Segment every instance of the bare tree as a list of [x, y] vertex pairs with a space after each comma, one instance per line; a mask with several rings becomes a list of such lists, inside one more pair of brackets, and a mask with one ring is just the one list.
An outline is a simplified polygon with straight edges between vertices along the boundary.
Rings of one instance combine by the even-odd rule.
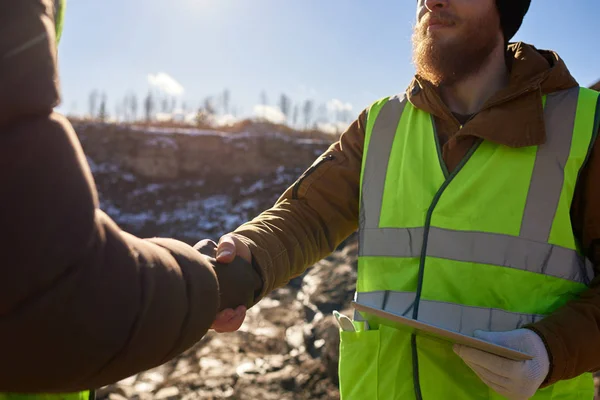
[[223, 108], [224, 114], [229, 114], [230, 98], [230, 93], [229, 89], [225, 89], [222, 96]]
[[130, 99], [129, 95], [125, 95], [122, 104], [118, 104], [121, 109], [119, 114], [123, 113], [121, 114], [123, 115], [123, 119], [126, 123], [129, 119], [129, 112], [130, 108], [129, 103], [130, 105]]
[[214, 115], [216, 112], [213, 102], [213, 100], [211, 97], [207, 97], [204, 101], [204, 109], [208, 115]]
[[289, 121], [291, 105], [291, 101], [289, 97], [282, 93], [280, 99], [279, 103], [279, 107], [281, 111], [285, 116], [286, 118], [286, 122], [288, 122]]
[[266, 106], [268, 103], [267, 95], [265, 91], [263, 90], [261, 93], [260, 98], [261, 96], [261, 104], [264, 106]]
[[138, 102], [137, 95], [134, 93], [132, 93], [130, 100], [130, 105], [132, 121], [133, 119], [134, 123], [137, 119]]
[[78, 106], [77, 102], [73, 101], [71, 105], [70, 114], [72, 116], [76, 116], [77, 114], [77, 110]]
[[174, 97], [171, 98], [170, 113], [174, 113], [174, 112], [176, 108], [177, 103], [177, 99]]
[[169, 107], [169, 102], [167, 97], [166, 96], [162, 98], [161, 105], [161, 112], [164, 113], [168, 113]]
[[115, 101], [115, 120], [117, 123], [121, 121], [121, 117], [123, 117], [123, 120], [126, 120], [126, 113], [123, 113], [124, 108], [122, 103], [117, 101], [116, 103]]
[[146, 119], [147, 122], [151, 121], [153, 116], [155, 105], [154, 96], [153, 98], [152, 92], [149, 91], [148, 94], [145, 99], [144, 104], [145, 113]]
[[328, 116], [328, 112], [326, 104], [320, 104], [317, 110], [316, 122], [321, 123], [327, 123], [329, 119]]
[[183, 118], [185, 120], [187, 117], [188, 109], [187, 104], [186, 102], [182, 102], [182, 108], [181, 106]]
[[314, 102], [311, 100], [306, 100], [304, 104], [303, 110], [304, 116], [305, 128], [308, 128], [312, 118], [312, 115], [314, 106]]
[[297, 103], [294, 107], [292, 122], [292, 126], [297, 126], [298, 119], [299, 115], [299, 106]]
[[103, 122], [107, 120], [108, 115], [107, 108], [107, 98], [106, 93], [103, 93], [99, 110], [98, 115], [99, 120]]
[[91, 119], [94, 119], [96, 115], [98, 98], [99, 94], [97, 90], [94, 90], [90, 93], [89, 98], [89, 114]]

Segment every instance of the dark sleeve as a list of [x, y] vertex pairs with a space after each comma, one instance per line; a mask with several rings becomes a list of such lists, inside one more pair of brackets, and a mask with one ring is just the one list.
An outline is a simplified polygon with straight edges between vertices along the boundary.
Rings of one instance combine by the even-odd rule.
[[0, 212], [0, 346], [1, 362], [0, 387], [4, 391], [71, 391], [99, 387], [161, 364], [193, 345], [206, 333], [214, 319], [219, 305], [218, 284], [214, 269], [205, 257], [184, 243], [169, 239], [140, 239], [124, 232], [99, 209], [93, 179], [75, 134], [67, 120], [55, 114], [50, 116], [30, 117], [0, 128], [0, 186], [2, 193]]
[[586, 291], [577, 299], [570, 302], [550, 316], [530, 327], [540, 335], [545, 342], [550, 354], [551, 370], [545, 385], [576, 377], [584, 373], [600, 370], [600, 142], [597, 138], [588, 160], [578, 180], [571, 211], [574, 233], [581, 242], [585, 254], [594, 265], [595, 277]]

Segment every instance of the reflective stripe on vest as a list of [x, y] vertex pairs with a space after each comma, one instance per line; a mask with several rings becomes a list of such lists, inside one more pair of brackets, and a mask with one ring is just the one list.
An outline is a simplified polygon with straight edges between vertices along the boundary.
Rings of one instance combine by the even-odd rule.
[[[490, 331], [503, 331], [512, 330], [541, 320], [544, 316], [540, 315], [511, 312], [499, 309], [466, 306], [445, 302], [420, 300], [419, 321], [443, 327], [463, 334], [472, 336], [475, 329], [482, 329]], [[378, 291], [380, 292], [357, 293], [356, 301], [380, 309], [404, 316], [410, 316], [416, 300], [416, 293], [408, 292]]]
[[[491, 233], [455, 231], [432, 227], [429, 231], [428, 242], [428, 255], [432, 257], [460, 261], [501, 266], [548, 275], [580, 283], [588, 283], [593, 274], [593, 268], [590, 261], [581, 257], [576, 251], [528, 239]], [[423, 244], [424, 228], [376, 228], [364, 230], [359, 250], [361, 256], [402, 257], [420, 257]]]

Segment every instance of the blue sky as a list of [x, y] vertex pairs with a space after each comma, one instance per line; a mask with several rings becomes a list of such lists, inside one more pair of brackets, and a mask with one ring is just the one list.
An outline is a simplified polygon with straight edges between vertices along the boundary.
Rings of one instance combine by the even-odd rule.
[[[413, 75], [410, 38], [415, 16], [415, 1], [402, 0], [252, 0], [69, 0], [64, 33], [59, 50], [60, 75], [64, 102], [58, 111], [80, 114], [88, 113], [88, 95], [94, 88], [107, 94], [110, 114], [115, 112], [114, 100], [121, 101], [126, 93], [132, 91], [143, 97], [150, 88], [149, 75], [167, 74], [179, 83], [184, 92], [176, 96], [190, 108], [197, 108], [205, 97], [219, 94], [227, 87], [231, 93], [231, 105], [237, 107], [239, 115], [249, 115], [260, 101], [260, 92], [265, 90], [269, 105], [275, 105], [282, 91], [297, 103], [309, 98], [320, 104], [336, 99], [351, 107], [353, 117], [375, 99], [404, 90]], [[591, 0], [533, 0], [532, 7], [515, 39], [535, 44], [538, 48], [553, 49], [563, 57], [576, 79], [586, 86], [600, 79], [600, 48], [597, 44], [600, 4]]]

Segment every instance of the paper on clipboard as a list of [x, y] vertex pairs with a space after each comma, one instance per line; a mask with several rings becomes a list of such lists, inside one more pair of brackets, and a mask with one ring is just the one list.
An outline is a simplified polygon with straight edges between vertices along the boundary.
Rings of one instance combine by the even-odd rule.
[[506, 347], [502, 346], [446, 329], [403, 316], [366, 305], [355, 302], [352, 302], [352, 306], [358, 311], [374, 315], [415, 329], [417, 332], [436, 337], [450, 342], [464, 345], [484, 351], [513, 360], [520, 361], [529, 360], [533, 357], [525, 353]]

